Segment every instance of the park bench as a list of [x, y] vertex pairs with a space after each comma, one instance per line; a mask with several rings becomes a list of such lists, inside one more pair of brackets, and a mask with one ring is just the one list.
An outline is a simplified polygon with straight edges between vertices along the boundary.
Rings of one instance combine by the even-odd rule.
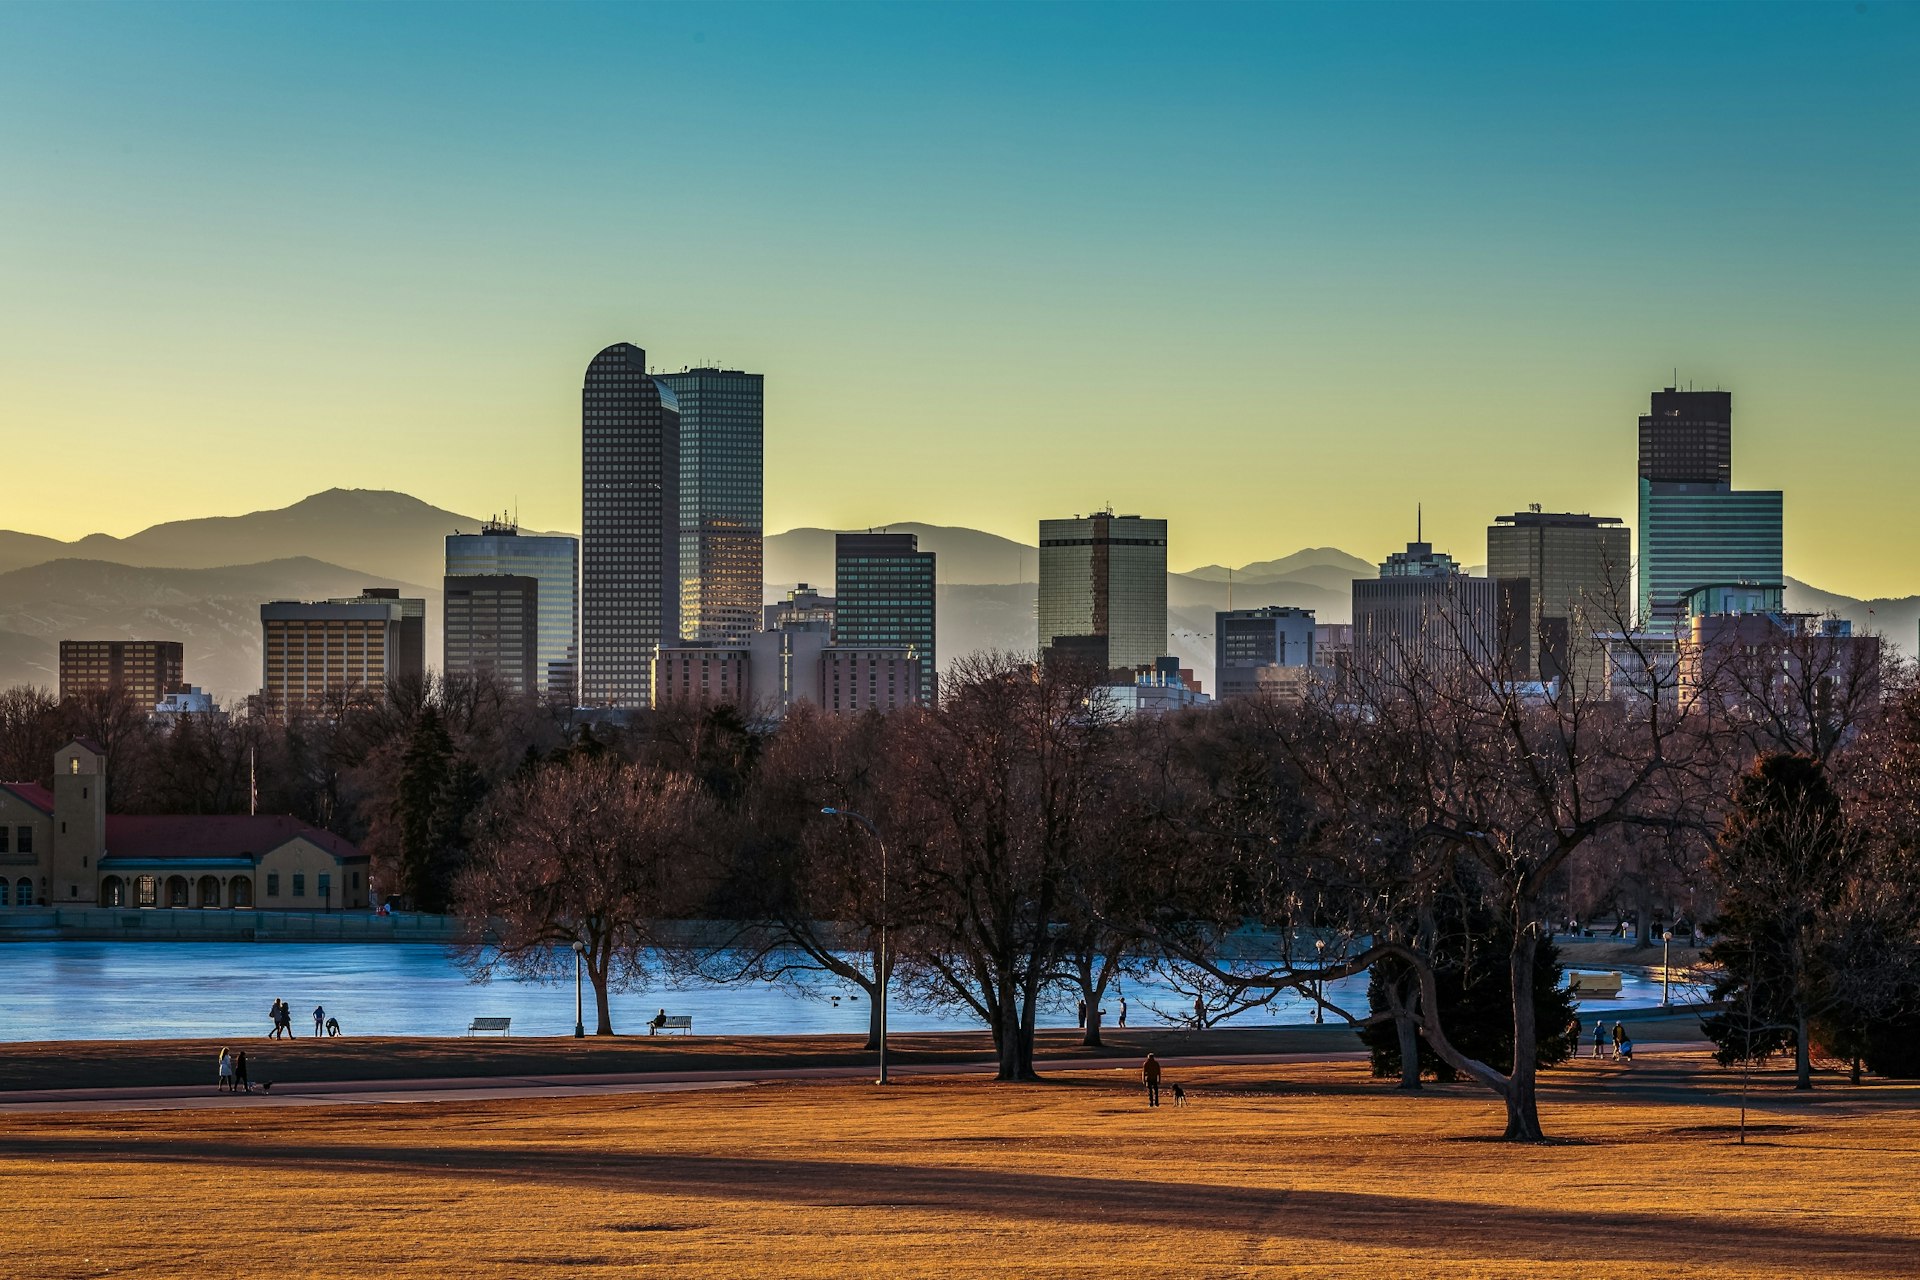
[[468, 1036], [478, 1032], [497, 1032], [510, 1036], [511, 1017], [476, 1017], [471, 1021], [467, 1031]]
[[654, 1020], [649, 1022], [649, 1035], [661, 1030], [679, 1030], [691, 1034], [693, 1020], [691, 1015], [668, 1015], [661, 1019]]

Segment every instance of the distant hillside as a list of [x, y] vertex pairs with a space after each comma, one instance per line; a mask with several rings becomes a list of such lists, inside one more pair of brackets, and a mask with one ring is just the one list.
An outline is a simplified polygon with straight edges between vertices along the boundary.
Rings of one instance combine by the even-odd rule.
[[0, 532], [0, 573], [60, 559], [78, 559], [144, 567], [201, 569], [304, 557], [370, 574], [419, 583], [438, 583], [444, 574], [444, 537], [451, 532], [477, 532], [482, 520], [442, 509], [395, 491], [330, 489], [283, 508], [240, 515], [191, 519], [155, 525], [122, 539], [97, 533], [70, 543], [14, 532]]
[[[950, 585], [987, 585], [1037, 582], [1037, 547], [973, 529], [907, 522], [875, 527], [873, 531], [916, 534], [920, 550], [935, 552], [938, 581]], [[834, 581], [834, 530], [801, 527], [764, 538], [764, 578], [770, 587], [786, 588], [802, 581], [829, 592]]]
[[228, 701], [259, 689], [261, 668], [259, 604], [274, 599], [312, 599], [354, 595], [367, 586], [396, 587], [429, 600], [428, 659], [439, 650], [439, 590], [302, 557], [206, 569], [156, 569], [85, 560], [58, 560], [0, 575], [0, 687], [21, 683], [57, 687], [57, 643], [63, 639], [179, 639], [185, 646], [186, 678]]
[[1919, 649], [1917, 632], [1920, 628], [1920, 596], [1862, 600], [1823, 591], [1788, 577], [1786, 582], [1785, 603], [1789, 610], [1833, 615], [1850, 620], [1857, 631], [1879, 633], [1906, 654], [1913, 655]]
[[1304, 573], [1331, 571], [1349, 578], [1375, 576], [1377, 565], [1335, 548], [1306, 548], [1278, 559], [1255, 562], [1233, 569], [1218, 565], [1210, 565], [1184, 572], [1180, 577], [1225, 583], [1229, 578], [1237, 584], [1249, 585], [1263, 581], [1297, 577]]

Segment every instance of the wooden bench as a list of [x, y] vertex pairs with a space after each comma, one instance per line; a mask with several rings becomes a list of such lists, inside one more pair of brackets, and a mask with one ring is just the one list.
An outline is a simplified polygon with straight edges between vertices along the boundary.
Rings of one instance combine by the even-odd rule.
[[691, 1035], [693, 1020], [691, 1015], [669, 1015], [664, 1017], [649, 1021], [649, 1034], [652, 1035], [661, 1030], [680, 1030]]
[[477, 1032], [498, 1032], [504, 1035], [510, 1035], [511, 1017], [476, 1017], [471, 1021], [466, 1034], [471, 1035]]

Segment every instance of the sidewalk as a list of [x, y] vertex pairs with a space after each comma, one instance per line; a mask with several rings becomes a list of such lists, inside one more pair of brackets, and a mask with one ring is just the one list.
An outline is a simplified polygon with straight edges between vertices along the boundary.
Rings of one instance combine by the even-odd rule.
[[[565, 1075], [531, 1075], [373, 1081], [312, 1082], [275, 1087], [270, 1094], [257, 1086], [251, 1094], [228, 1094], [198, 1086], [20, 1091], [0, 1093], [0, 1113], [59, 1113], [370, 1105], [643, 1094], [733, 1088], [786, 1081], [871, 1079], [876, 1067], [869, 1065]], [[1365, 1060], [1364, 1052], [1348, 1050], [1332, 1052], [1168, 1057], [1161, 1060], [1169, 1069]], [[929, 1077], [992, 1074], [997, 1064], [981, 1061], [965, 1063], [917, 1063], [890, 1066], [894, 1077]], [[1047, 1060], [1041, 1074], [1100, 1071], [1135, 1072], [1137, 1061], [1103, 1058]], [[1637, 1057], [1710, 1048], [1706, 1042], [1671, 1042], [1636, 1047]]]

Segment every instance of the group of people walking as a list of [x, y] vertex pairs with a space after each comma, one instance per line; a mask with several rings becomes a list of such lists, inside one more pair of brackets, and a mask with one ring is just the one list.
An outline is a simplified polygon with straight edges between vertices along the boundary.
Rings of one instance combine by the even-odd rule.
[[223, 1047], [220, 1051], [218, 1062], [218, 1087], [220, 1092], [252, 1092], [252, 1085], [248, 1077], [247, 1054], [243, 1051], [232, 1051]]
[[[1617, 1021], [1611, 1029], [1611, 1058], [1617, 1061], [1633, 1061], [1633, 1044], [1622, 1023]], [[1604, 1018], [1596, 1020], [1592, 1032], [1593, 1057], [1600, 1058], [1607, 1055], [1608, 1034]], [[1573, 1027], [1577, 1046], [1579, 1026], [1577, 1019]]]
[[[295, 1034], [292, 1029], [292, 1016], [290, 1008], [284, 1000], [276, 998], [270, 1008], [269, 1015], [272, 1027], [267, 1038], [278, 1039], [283, 1035], [287, 1038], [293, 1038]], [[317, 1004], [312, 1012], [314, 1036], [337, 1036], [341, 1034], [341, 1028], [337, 1018], [329, 1016], [322, 1005]]]

